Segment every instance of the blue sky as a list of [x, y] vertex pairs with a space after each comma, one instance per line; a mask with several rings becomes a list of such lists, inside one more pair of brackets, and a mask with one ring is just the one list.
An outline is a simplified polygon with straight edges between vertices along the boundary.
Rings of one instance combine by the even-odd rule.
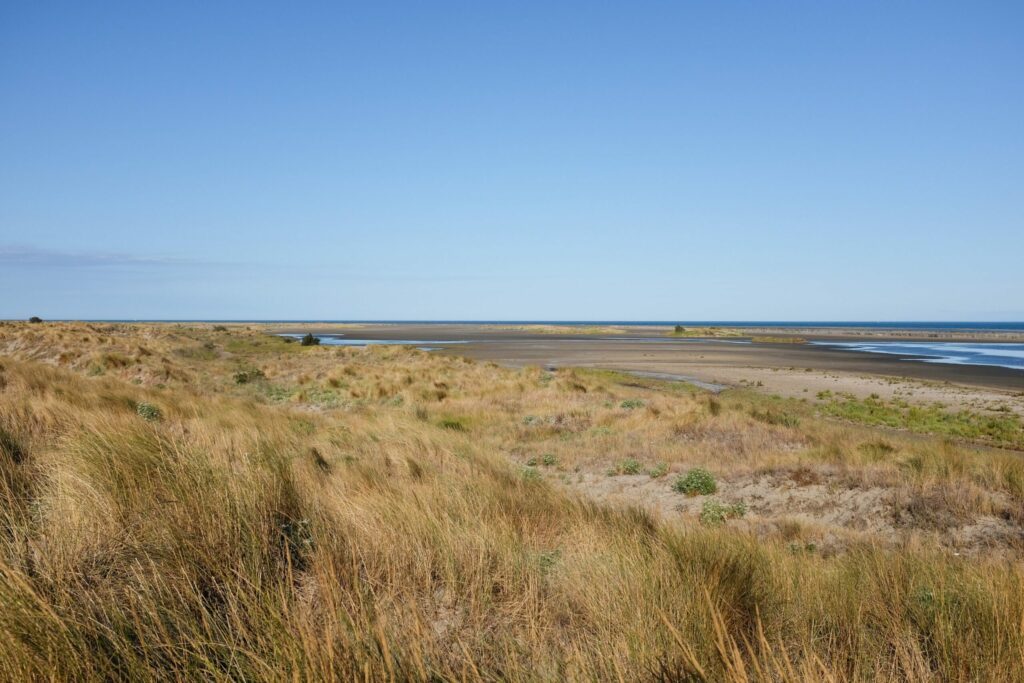
[[681, 319], [1024, 320], [1024, 4], [1017, 2], [820, 2], [108, 3], [24, 3], [0, 2], [0, 317], [291, 319]]

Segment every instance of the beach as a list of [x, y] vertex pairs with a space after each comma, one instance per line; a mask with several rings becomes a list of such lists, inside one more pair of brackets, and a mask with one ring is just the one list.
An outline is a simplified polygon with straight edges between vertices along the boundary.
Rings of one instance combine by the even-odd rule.
[[[861, 399], [873, 395], [923, 404], [941, 403], [951, 408], [1024, 414], [1024, 371], [988, 365], [962, 365], [908, 360], [902, 356], [865, 352], [798, 341], [898, 340], [1018, 342], [1022, 336], [1019, 332], [938, 332], [927, 330], [824, 328], [745, 328], [738, 330], [715, 329], [715, 338], [671, 336], [672, 327], [582, 327], [577, 330], [564, 326], [416, 323], [303, 324], [268, 325], [268, 332], [343, 335], [345, 339], [432, 342], [449, 342], [435, 352], [495, 362], [510, 367], [589, 367], [662, 375], [727, 387], [751, 387], [769, 394], [816, 400], [819, 393], [850, 394]], [[763, 342], [748, 340], [766, 336], [779, 341]]]

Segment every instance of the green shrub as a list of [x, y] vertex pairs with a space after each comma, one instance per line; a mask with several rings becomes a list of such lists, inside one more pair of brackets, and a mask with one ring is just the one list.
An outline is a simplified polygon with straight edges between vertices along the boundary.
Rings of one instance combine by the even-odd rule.
[[667, 475], [669, 467], [668, 467], [667, 463], [661, 462], [656, 465], [649, 470], [648, 469], [648, 473], [651, 478], [661, 478]]
[[641, 463], [637, 460], [633, 458], [626, 458], [608, 470], [608, 476], [621, 475], [633, 475], [640, 474], [643, 469]]
[[716, 500], [709, 500], [704, 502], [701, 510], [700, 517], [701, 522], [708, 525], [718, 525], [724, 523], [727, 519], [736, 518], [744, 516], [747, 510], [746, 506], [742, 501], [734, 504], [725, 504]]
[[33, 316], [29, 318], [29, 322], [32, 323], [43, 323], [42, 319], [37, 316]]
[[162, 413], [158, 407], [148, 403], [141, 402], [136, 405], [136, 411], [139, 416], [148, 421], [155, 421], [161, 419]]
[[547, 453], [542, 456], [541, 460], [541, 464], [549, 467], [557, 465], [557, 459], [555, 455], [550, 453]]
[[701, 468], [695, 468], [686, 473], [688, 474], [678, 477], [673, 485], [673, 489], [678, 492], [683, 493], [689, 496], [700, 495], [708, 495], [717, 492], [717, 486], [712, 474], [706, 470]]
[[312, 346], [319, 345], [322, 341], [311, 333], [307, 333], [301, 340], [301, 346]]
[[531, 466], [527, 466], [522, 469], [521, 475], [524, 481], [539, 481], [541, 478], [541, 474], [536, 468]]
[[261, 370], [257, 368], [239, 370], [234, 375], [234, 380], [236, 384], [246, 384], [254, 381], [266, 379], [265, 373]]
[[645, 405], [643, 401], [638, 399], [628, 399], [621, 402], [620, 407], [629, 410], [640, 408]]

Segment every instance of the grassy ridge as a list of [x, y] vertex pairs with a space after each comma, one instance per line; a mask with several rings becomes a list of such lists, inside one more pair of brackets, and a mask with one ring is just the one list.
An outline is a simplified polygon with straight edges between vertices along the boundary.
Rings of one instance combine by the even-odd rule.
[[[794, 548], [787, 538], [734, 526], [667, 523], [637, 507], [601, 506], [522, 470], [515, 460], [536, 453], [540, 463], [569, 477], [601, 453], [706, 465], [722, 478], [754, 458], [773, 467], [842, 467], [907, 490], [991, 490], [1019, 505], [1019, 455], [976, 455], [950, 444], [908, 444], [895, 437], [816, 422], [811, 411], [784, 425], [751, 416], [800, 408], [742, 391], [718, 398], [610, 373], [514, 371], [403, 349], [304, 349], [250, 332], [163, 328], [92, 329], [69, 327], [0, 336], [9, 353], [37, 361], [0, 359], [0, 640], [0, 679], [242, 679], [731, 680], [1018, 679], [1024, 672], [1024, 573], [1019, 560], [955, 557], [923, 536], [911, 536], [897, 549], [862, 538], [831, 558]], [[238, 383], [239, 368], [260, 369]], [[208, 353], [176, 354], [182, 348], [203, 348]], [[109, 353], [122, 360], [96, 366]]]

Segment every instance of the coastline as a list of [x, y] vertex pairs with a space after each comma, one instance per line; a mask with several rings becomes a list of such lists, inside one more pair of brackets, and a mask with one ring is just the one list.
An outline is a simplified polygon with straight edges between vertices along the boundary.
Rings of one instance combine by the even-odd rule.
[[[761, 392], [813, 401], [820, 392], [842, 393], [864, 398], [874, 395], [925, 405], [940, 403], [951, 408], [995, 413], [1008, 410], [1024, 416], [1024, 371], [999, 366], [951, 364], [906, 360], [906, 356], [875, 353], [821, 345], [785, 342], [747, 342], [741, 337], [712, 339], [657, 336], [650, 328], [627, 328], [616, 336], [502, 329], [487, 325], [449, 324], [365, 324], [357, 329], [328, 324], [266, 325], [269, 333], [344, 334], [348, 337], [371, 340], [465, 341], [432, 352], [467, 357], [513, 367], [581, 367], [669, 375], [708, 384], [752, 388]], [[851, 336], [849, 330], [827, 330], [831, 336], [817, 329], [787, 333], [813, 341], [865, 340]], [[778, 328], [757, 328], [756, 332], [785, 337]], [[930, 341], [979, 341], [957, 337]], [[660, 328], [661, 335], [667, 335], [671, 328]], [[887, 339], [875, 333], [873, 340]]]

